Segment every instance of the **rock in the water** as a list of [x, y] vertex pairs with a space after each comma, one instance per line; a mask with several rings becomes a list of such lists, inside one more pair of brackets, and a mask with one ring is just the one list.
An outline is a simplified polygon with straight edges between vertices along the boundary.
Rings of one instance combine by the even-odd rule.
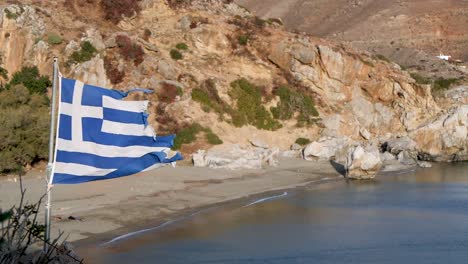
[[335, 156], [336, 152], [342, 149], [348, 145], [348, 141], [343, 138], [337, 138], [325, 137], [327, 138], [322, 138], [317, 141], [313, 142], [304, 148], [303, 152], [303, 156], [305, 160], [315, 160], [319, 159], [324, 160], [329, 160]]
[[416, 164], [416, 159], [414, 155], [410, 152], [406, 150], [402, 151], [397, 155], [397, 157], [398, 161], [402, 164], [411, 166]]
[[432, 166], [433, 165], [429, 162], [420, 161], [419, 163], [418, 161], [418, 166], [422, 168], [431, 168]]
[[369, 145], [365, 147], [358, 145], [349, 149], [347, 159], [345, 166], [346, 170], [346, 177], [352, 179], [373, 179], [380, 170], [382, 166], [382, 162], [380, 158], [380, 154], [377, 146], [373, 145]]

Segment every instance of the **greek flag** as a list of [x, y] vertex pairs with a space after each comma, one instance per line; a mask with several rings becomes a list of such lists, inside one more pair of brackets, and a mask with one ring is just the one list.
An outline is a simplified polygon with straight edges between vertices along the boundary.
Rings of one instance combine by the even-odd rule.
[[[121, 177], [152, 169], [182, 159], [180, 154], [171, 150], [175, 136], [155, 136], [154, 130], [147, 122], [147, 111], [148, 101], [122, 101], [129, 93], [84, 84], [76, 80], [61, 78], [60, 83], [60, 101], [56, 141], [55, 160], [52, 175], [52, 184], [73, 184]], [[145, 92], [152, 92], [144, 89], [134, 89]]]

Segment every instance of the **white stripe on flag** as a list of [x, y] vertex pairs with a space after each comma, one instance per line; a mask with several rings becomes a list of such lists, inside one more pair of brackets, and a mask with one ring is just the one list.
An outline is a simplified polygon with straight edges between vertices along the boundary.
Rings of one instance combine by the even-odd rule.
[[149, 153], [154, 152], [169, 152], [171, 148], [163, 147], [158, 147], [136, 146], [121, 147], [117, 146], [103, 145], [92, 142], [88, 142], [86, 141], [77, 143], [69, 140], [58, 138], [57, 144], [58, 150], [72, 152], [77, 152], [91, 154], [104, 157], [127, 157], [132, 158], [141, 157]]
[[55, 173], [74, 174], [72, 175], [83, 176], [104, 176], [116, 170], [117, 169], [103, 169], [85, 165], [72, 163], [68, 163], [56, 162], [55, 167]]
[[[102, 107], [88, 106], [83, 105], [82, 107], [81, 105], [80, 116], [83, 117], [87, 117], [94, 118], [103, 119], [103, 109]], [[71, 104], [62, 102], [61, 105], [61, 114], [63, 114], [71, 116], [73, 115], [73, 105]]]
[[118, 110], [134, 112], [145, 112], [147, 109], [149, 101], [126, 101], [118, 100], [108, 96], [103, 96], [103, 107], [108, 108], [110, 108]]
[[80, 115], [83, 112], [81, 106], [82, 100], [83, 88], [84, 84], [80, 81], [76, 81], [75, 84], [73, 94], [73, 99], [72, 112], [78, 114], [80, 114], [78, 115], [72, 115], [72, 140], [80, 142], [83, 138], [82, 123], [82, 119]]
[[145, 126], [143, 125], [115, 122], [107, 120], [104, 120], [102, 126], [102, 131], [107, 133], [124, 135], [135, 136], [146, 136], [153, 137], [154, 135], [154, 131], [150, 125]]

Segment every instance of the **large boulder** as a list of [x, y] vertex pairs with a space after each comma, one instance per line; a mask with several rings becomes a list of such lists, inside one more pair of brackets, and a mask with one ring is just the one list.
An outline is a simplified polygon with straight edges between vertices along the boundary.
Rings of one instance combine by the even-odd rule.
[[416, 143], [420, 159], [435, 161], [464, 161], [468, 160], [468, 105], [463, 105], [451, 109], [445, 113], [442, 114], [434, 120], [430, 122], [411, 133], [410, 136]]
[[306, 160], [330, 160], [335, 156], [337, 152], [344, 148], [349, 144], [349, 140], [344, 138], [324, 137], [306, 146], [303, 151], [303, 158]]
[[259, 148], [253, 149], [241, 149], [238, 145], [224, 147], [221, 149], [214, 149], [207, 151], [198, 151], [192, 158], [195, 167], [200, 167], [219, 168], [235, 170], [236, 169], [262, 169], [265, 165], [273, 166], [277, 166], [279, 162], [279, 149], [276, 148], [272, 149], [263, 149]]
[[361, 180], [366, 179], [373, 179], [380, 170], [382, 166], [382, 162], [380, 156], [379, 149], [374, 145], [369, 145], [364, 147], [360, 145], [349, 148], [345, 166], [346, 172], [346, 177], [352, 179], [357, 179]]

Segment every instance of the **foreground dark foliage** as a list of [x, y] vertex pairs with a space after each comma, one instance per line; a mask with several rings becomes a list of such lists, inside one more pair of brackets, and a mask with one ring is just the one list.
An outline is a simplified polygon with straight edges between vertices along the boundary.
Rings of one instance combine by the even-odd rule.
[[0, 208], [0, 263], [32, 263], [36, 264], [55, 263], [82, 263], [82, 260], [76, 256], [65, 241], [61, 239], [64, 233], [60, 233], [58, 237], [48, 242], [47, 251], [41, 250], [44, 240], [45, 226], [38, 221], [39, 210], [44, 209], [41, 205], [43, 197], [40, 198], [38, 202], [30, 204], [24, 200], [26, 191], [23, 187], [22, 182], [22, 174], [19, 175], [21, 196], [18, 205], [4, 212]]

